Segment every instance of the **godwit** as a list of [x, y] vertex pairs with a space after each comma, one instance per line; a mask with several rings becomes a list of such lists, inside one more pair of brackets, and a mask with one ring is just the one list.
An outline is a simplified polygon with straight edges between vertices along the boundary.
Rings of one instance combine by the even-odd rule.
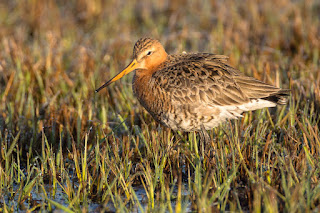
[[222, 55], [218, 55], [207, 53], [195, 53], [168, 55], [159, 41], [151, 38], [141, 38], [135, 43], [133, 51], [133, 60], [126, 68], [106, 83], [96, 90], [96, 92], [121, 78], [130, 72], [135, 71], [133, 79], [133, 91], [135, 95], [144, 108], [152, 115], [154, 119], [173, 130], [178, 130], [186, 132], [195, 131], [200, 131], [200, 136], [206, 141], [210, 139], [206, 130], [212, 129], [227, 119], [234, 119], [241, 117], [241, 113], [247, 111], [255, 110], [266, 107], [274, 107], [278, 104], [285, 104], [289, 90], [283, 89], [267, 84], [252, 77], [245, 76], [237, 70], [226, 63], [228, 58]]

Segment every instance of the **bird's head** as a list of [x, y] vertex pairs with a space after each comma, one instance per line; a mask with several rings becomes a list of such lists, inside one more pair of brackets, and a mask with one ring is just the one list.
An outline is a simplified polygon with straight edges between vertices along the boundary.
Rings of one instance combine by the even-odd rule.
[[136, 70], [137, 74], [152, 74], [157, 68], [157, 67], [167, 59], [167, 54], [165, 50], [159, 41], [155, 39], [147, 38], [141, 38], [135, 43], [133, 51], [133, 59], [131, 63], [123, 70], [95, 91], [97, 92], [114, 82], [118, 80], [127, 74], [135, 70]]

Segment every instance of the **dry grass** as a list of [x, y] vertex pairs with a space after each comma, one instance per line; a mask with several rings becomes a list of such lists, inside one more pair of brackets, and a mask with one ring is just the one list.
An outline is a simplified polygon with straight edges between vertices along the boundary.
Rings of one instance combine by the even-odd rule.
[[[60, 208], [66, 211], [116, 211], [197, 211], [201, 212], [230, 210], [234, 211], [297, 212], [312, 211], [317, 212], [320, 208], [320, 133], [319, 129], [320, 93], [320, 4], [317, 0], [297, 1], [282, 0], [262, 1], [188, 1], [184, 0], [151, 2], [86, 0], [74, 1], [32, 1], [0, 1], [0, 155], [0, 211], [8, 212], [20, 210], [50, 210]], [[158, 38], [170, 53], [186, 51], [191, 52], [212, 52], [230, 56], [230, 63], [246, 74], [278, 86], [292, 89], [290, 100], [287, 106], [247, 113], [242, 120], [225, 123], [209, 132], [214, 141], [207, 151], [208, 157], [200, 161], [195, 133], [174, 133], [167, 129], [161, 128], [139, 104], [132, 94], [130, 76], [95, 95], [94, 90], [126, 65], [130, 59], [134, 42], [143, 35]], [[144, 189], [145, 199], [139, 197], [137, 188]], [[58, 194], [63, 195], [63, 201], [57, 199]], [[100, 204], [93, 209], [92, 204]]]

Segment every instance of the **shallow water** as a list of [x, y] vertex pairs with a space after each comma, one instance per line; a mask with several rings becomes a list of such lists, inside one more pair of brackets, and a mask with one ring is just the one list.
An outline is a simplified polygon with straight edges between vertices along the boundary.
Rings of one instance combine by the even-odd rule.
[[[18, 212], [23, 212], [28, 210], [38, 205], [40, 206], [35, 210], [48, 210], [48, 206], [47, 206], [50, 202], [45, 199], [45, 195], [40, 187], [36, 186], [32, 190], [30, 196], [22, 203], [18, 204], [19, 194], [19, 187], [16, 183], [13, 187], [13, 191], [18, 192], [12, 197], [8, 195], [3, 196], [1, 200], [5, 202], [5, 203], [8, 208]], [[44, 188], [47, 194], [48, 199], [56, 202], [68, 208], [69, 204], [67, 195], [65, 193], [62, 188], [58, 184], [55, 190], [55, 194], [53, 196], [53, 189], [51, 184], [45, 184]], [[141, 208], [142, 206], [143, 211], [148, 211], [148, 197], [145, 191], [143, 186], [135, 186], [133, 188], [137, 198], [141, 206], [139, 206], [137, 201], [131, 207], [125, 206], [132, 212], [141, 212]], [[88, 198], [87, 204], [80, 207], [85, 209], [89, 212], [100, 212], [102, 211], [113, 212], [117, 210], [111, 202], [107, 204], [102, 204], [93, 202]], [[182, 209], [187, 212], [191, 211], [191, 203], [188, 201], [184, 201], [183, 198], [189, 195], [189, 191], [187, 190], [187, 186], [185, 185], [181, 195], [182, 197]], [[56, 212], [64, 212], [63, 210], [56, 206], [50, 203], [52, 209]], [[167, 204], [162, 203], [158, 204], [159, 203], [155, 204], [155, 209], [160, 209]], [[178, 187], [174, 187], [172, 191], [172, 196], [176, 196], [178, 191]], [[174, 210], [176, 207], [176, 203], [174, 199], [171, 203], [171, 208]], [[75, 191], [79, 190], [75, 184]]]

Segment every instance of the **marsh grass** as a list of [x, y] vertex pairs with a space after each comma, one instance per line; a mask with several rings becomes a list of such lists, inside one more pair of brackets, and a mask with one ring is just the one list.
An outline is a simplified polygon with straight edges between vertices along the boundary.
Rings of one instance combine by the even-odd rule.
[[[156, 1], [145, 3], [138, 1], [49, 1], [9, 1], [0, 3], [0, 156], [0, 211], [4, 212], [60, 209], [67, 212], [82, 211], [199, 212], [223, 211], [286, 212], [318, 212], [320, 207], [320, 133], [319, 129], [320, 83], [320, 4], [317, 0], [301, 1], [226, 1]], [[138, 38], [146, 35], [160, 39], [170, 53], [186, 51], [191, 52], [211, 52], [228, 55], [230, 63], [241, 71], [271, 84], [291, 89], [291, 95], [286, 106], [245, 113], [241, 119], [227, 122], [209, 132], [213, 140], [206, 148], [206, 156], [201, 158], [198, 137], [195, 133], [174, 132], [158, 125], [138, 103], [131, 92], [131, 75], [97, 94], [93, 91], [121, 69], [129, 62], [133, 45]]]

